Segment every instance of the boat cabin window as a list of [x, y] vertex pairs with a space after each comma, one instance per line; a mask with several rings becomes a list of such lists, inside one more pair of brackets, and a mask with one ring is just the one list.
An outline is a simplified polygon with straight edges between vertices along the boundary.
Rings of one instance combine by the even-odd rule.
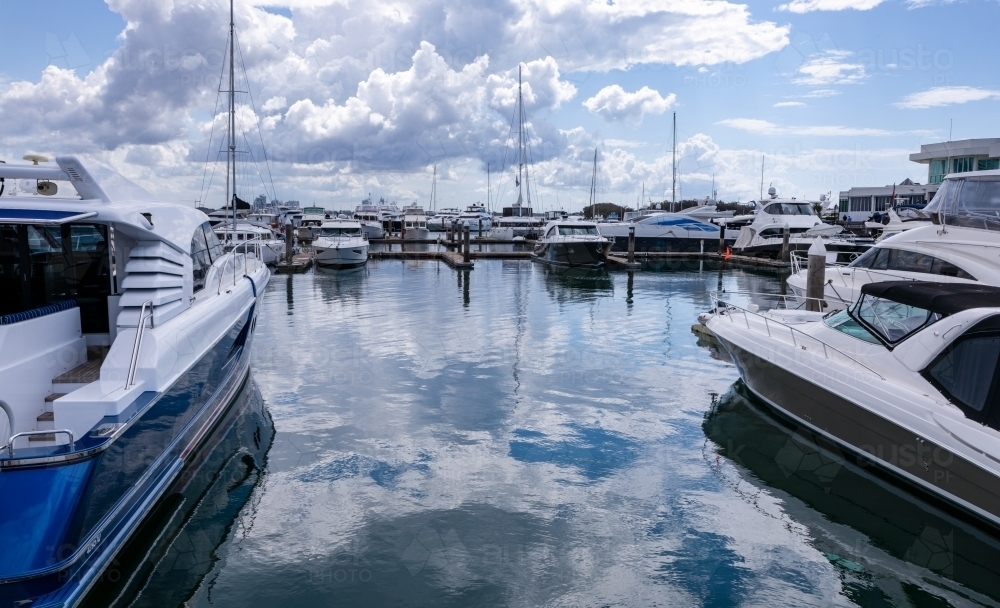
[[83, 333], [107, 333], [109, 329], [107, 300], [111, 290], [111, 273], [108, 246], [108, 230], [106, 226], [94, 224], [66, 224], [55, 226], [12, 224], [0, 224], [0, 315], [23, 312], [65, 300], [75, 300], [80, 310]]
[[207, 222], [196, 228], [192, 237], [191, 248], [193, 279], [193, 291], [196, 292], [205, 287], [205, 280], [209, 269], [215, 261], [223, 257], [223, 248], [218, 238], [211, 228], [210, 224]]
[[771, 215], [815, 215], [811, 207], [808, 203], [773, 203], [765, 207], [764, 212]]
[[327, 237], [344, 236], [361, 236], [361, 232], [360, 228], [352, 227], [325, 227], [321, 229], [321, 236]]
[[851, 315], [866, 328], [892, 347], [922, 328], [943, 318], [941, 314], [868, 294], [863, 294], [851, 311]]
[[564, 236], [577, 235], [598, 235], [598, 230], [596, 226], [558, 226], [559, 234]]
[[992, 317], [979, 323], [957, 339], [927, 367], [923, 375], [970, 418], [985, 423], [995, 429], [1000, 429], [1000, 409], [997, 377], [1000, 360], [1000, 317]]
[[[763, 229], [759, 232], [758, 236], [762, 238], [783, 238], [784, 226], [780, 227], [772, 227]], [[796, 228], [789, 228], [789, 234], [800, 234], [809, 230], [809, 228], [798, 227]]]
[[877, 247], [869, 250], [852, 262], [849, 266], [877, 270], [911, 272], [934, 274], [971, 280], [977, 280], [972, 275], [954, 264], [933, 256], [917, 252]]

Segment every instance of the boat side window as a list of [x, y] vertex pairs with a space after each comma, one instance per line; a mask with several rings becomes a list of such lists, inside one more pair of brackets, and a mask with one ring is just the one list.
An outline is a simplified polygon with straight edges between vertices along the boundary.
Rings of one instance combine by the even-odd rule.
[[875, 270], [927, 273], [972, 280], [977, 280], [970, 273], [951, 263], [936, 257], [916, 252], [897, 249], [879, 248], [872, 248], [851, 263], [850, 267], [869, 268]]
[[971, 419], [984, 423], [995, 429], [1000, 429], [1000, 393], [998, 389], [1000, 354], [1000, 316], [994, 316], [979, 323], [957, 339], [929, 365], [923, 373], [924, 377], [943, 393]]
[[214, 262], [221, 258], [224, 254], [224, 249], [218, 237], [212, 229], [211, 224], [207, 222], [202, 224], [202, 228], [205, 235], [211, 262]]
[[597, 235], [598, 233], [596, 226], [587, 227], [571, 226], [559, 226], [559, 234], [564, 236], [573, 235], [589, 235], [587, 234]]
[[201, 226], [194, 231], [191, 243], [192, 270], [193, 276], [193, 291], [196, 292], [205, 287], [205, 282], [208, 271], [212, 264], [212, 260], [205, 232]]
[[865, 294], [861, 297], [851, 313], [854, 318], [889, 345], [893, 346], [924, 327], [941, 319], [942, 315], [919, 308], [903, 304], [890, 300]]
[[804, 203], [772, 203], [765, 208], [765, 213], [772, 215], [814, 215], [809, 205]]

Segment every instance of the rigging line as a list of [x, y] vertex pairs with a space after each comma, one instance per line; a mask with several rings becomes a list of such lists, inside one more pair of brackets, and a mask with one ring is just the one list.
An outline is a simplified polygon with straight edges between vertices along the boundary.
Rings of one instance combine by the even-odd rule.
[[[255, 121], [262, 148], [262, 152], [269, 179], [271, 185], [273, 198], [276, 199], [276, 191], [274, 187], [273, 180], [268, 161], [260, 127], [260, 123], [253, 98], [245, 65], [241, 47], [237, 35], [236, 40], [236, 45], [239, 55], [245, 81], [247, 93], [250, 99], [252, 109], [254, 113]], [[266, 195], [266, 184], [264, 184], [265, 188]], [[258, 167], [258, 174], [260, 172]]]
[[511, 120], [509, 128], [508, 137], [505, 142], [505, 145], [503, 159], [498, 181], [498, 195], [497, 200], [499, 201], [506, 192], [506, 187], [504, 184], [504, 179], [507, 155], [508, 153], [509, 145], [508, 145], [512, 138], [514, 120], [517, 109], [515, 105], [515, 109], [512, 113]]
[[[244, 135], [244, 140], [247, 144], [247, 152], [252, 160], [258, 176], [260, 177], [261, 183], [264, 188], [266, 194], [267, 183], [266, 183], [257, 163], [248, 140], [244, 130], [243, 137]], [[249, 176], [247, 178], [248, 182], [247, 183], [248, 190], [251, 188], [249, 184], [251, 180]]]
[[[205, 165], [203, 171], [203, 177], [200, 191], [199, 192], [199, 199], [204, 202], [205, 190], [205, 177], [207, 173], [208, 164], [212, 147], [212, 140], [214, 137], [214, 132], [215, 124], [219, 102], [221, 95], [222, 77], [223, 79], [225, 62], [223, 60], [223, 65], [220, 69], [220, 74], [219, 85], [217, 89], [217, 97], [212, 116], [212, 128], [210, 133], [210, 137], [207, 148]], [[214, 167], [213, 169], [213, 177], [214, 175]]]

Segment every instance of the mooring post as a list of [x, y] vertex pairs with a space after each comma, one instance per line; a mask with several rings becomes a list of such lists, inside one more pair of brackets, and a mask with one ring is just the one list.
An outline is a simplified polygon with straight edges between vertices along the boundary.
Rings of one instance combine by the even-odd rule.
[[457, 229], [458, 229], [456, 221], [453, 218], [451, 221], [451, 243], [454, 248], [459, 246], [458, 242]]
[[635, 225], [629, 227], [628, 244], [628, 263], [633, 265], [634, 261], [635, 237]]
[[477, 239], [481, 240], [482, 236], [483, 224], [481, 216], [478, 221], [478, 234]]
[[823, 308], [825, 281], [826, 250], [821, 238], [817, 236], [808, 251], [808, 259], [806, 300], [806, 311], [821, 312]]
[[470, 262], [470, 237], [471, 229], [467, 222], [464, 227], [464, 251], [463, 260], [466, 264]]
[[294, 228], [292, 223], [290, 220], [285, 227], [285, 262], [291, 265], [293, 257], [293, 236]]
[[783, 229], [783, 238], [780, 256], [781, 261], [785, 262], [789, 262], [790, 258], [789, 242], [790, 236], [790, 226], [786, 223]]
[[720, 233], [718, 245], [718, 249], [717, 253], [721, 256], [725, 253], [725, 235], [726, 225], [721, 223], [719, 229]]

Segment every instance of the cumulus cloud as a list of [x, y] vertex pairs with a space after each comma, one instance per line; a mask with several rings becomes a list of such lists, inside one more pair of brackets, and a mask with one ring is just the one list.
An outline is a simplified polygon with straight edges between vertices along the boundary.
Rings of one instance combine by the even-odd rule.
[[784, 4], [778, 6], [776, 10], [802, 14], [815, 11], [838, 11], [850, 9], [857, 10], [870, 10], [881, 4], [885, 0], [792, 0], [791, 2]]
[[903, 100], [894, 104], [897, 107], [907, 109], [920, 109], [950, 105], [990, 99], [1000, 99], [1000, 90], [996, 90], [965, 86], [943, 86], [907, 95]]
[[[406, 4], [381, 0], [359, 3], [328, 0], [276, 0], [267, 4], [295, 8], [284, 16], [246, 2], [235, 4], [241, 56], [256, 103], [256, 113], [241, 99], [241, 129], [260, 124], [271, 158], [278, 160], [280, 178], [300, 189], [307, 174], [311, 185], [363, 189], [372, 183], [343, 176], [366, 171], [412, 171], [426, 163], [471, 160], [500, 163], [516, 98], [518, 65], [522, 65], [523, 95], [529, 118], [532, 150], [542, 162], [575, 158], [587, 137], [556, 128], [546, 116], [577, 96], [572, 80], [593, 72], [650, 64], [700, 67], [751, 61], [788, 45], [789, 26], [753, 18], [747, 5], [723, 0], [681, 0], [671, 3], [611, 3], [571, 0], [554, 3], [537, 0], [427, 0]], [[142, 167], [162, 167], [180, 154], [188, 166], [172, 168], [166, 189], [183, 188], [181, 181], [199, 174], [215, 119], [219, 75], [223, 65], [229, 5], [227, 0], [108, 0], [107, 5], [125, 20], [120, 49], [92, 68], [75, 61], [47, 68], [35, 79], [0, 86], [0, 118], [5, 126], [4, 148], [105, 152], [125, 172], [153, 179]], [[675, 100], [646, 88], [596, 106], [609, 119], [628, 120], [665, 109]]]
[[861, 63], [853, 63], [847, 60], [854, 54], [848, 51], [832, 50], [809, 58], [798, 69], [794, 83], [815, 86], [824, 86], [840, 84], [854, 84], [862, 81], [867, 77], [865, 66]]
[[793, 101], [786, 101], [782, 102], [778, 102], [772, 105], [776, 108], [787, 107], [801, 107], [807, 105], [803, 102]]
[[603, 88], [597, 94], [583, 102], [583, 106], [589, 111], [609, 121], [625, 121], [639, 124], [646, 114], [661, 114], [671, 107], [676, 102], [676, 95], [672, 93], [664, 97], [657, 91], [645, 86], [633, 93], [626, 92], [621, 86], [615, 84]]
[[720, 120], [716, 124], [729, 127], [756, 134], [781, 136], [785, 135], [806, 136], [875, 136], [914, 135], [930, 135], [929, 131], [893, 131], [875, 128], [851, 127], [834, 125], [816, 126], [789, 126], [779, 125], [762, 119], [742, 118]]

